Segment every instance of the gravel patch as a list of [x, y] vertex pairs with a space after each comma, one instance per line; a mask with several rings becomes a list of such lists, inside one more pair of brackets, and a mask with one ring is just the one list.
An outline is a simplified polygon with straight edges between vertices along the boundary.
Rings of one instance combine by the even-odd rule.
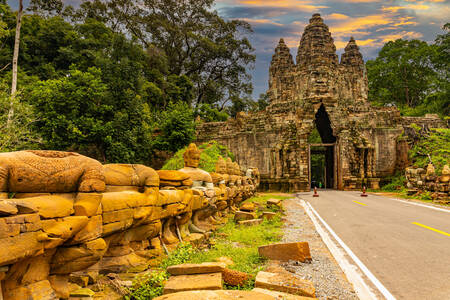
[[348, 281], [346, 277], [322, 240], [320, 236], [316, 231], [314, 225], [308, 217], [300, 203], [298, 198], [283, 200], [283, 205], [286, 214], [285, 218], [283, 242], [295, 242], [306, 241], [309, 243], [312, 259], [312, 263], [305, 263], [291, 262], [281, 264], [285, 269], [304, 279], [312, 281], [316, 289], [316, 295], [317, 299], [359, 299], [352, 286]]

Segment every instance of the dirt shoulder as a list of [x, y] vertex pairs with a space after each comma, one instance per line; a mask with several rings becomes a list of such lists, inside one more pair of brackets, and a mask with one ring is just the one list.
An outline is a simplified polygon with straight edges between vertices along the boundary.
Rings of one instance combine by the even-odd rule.
[[312, 263], [302, 263], [298, 264], [292, 263], [286, 263], [282, 265], [289, 271], [294, 273], [304, 279], [311, 280], [316, 288], [316, 297], [319, 299], [358, 299], [352, 285], [348, 282], [346, 277], [316, 230], [314, 226], [301, 205], [298, 198], [291, 198], [283, 201], [283, 206], [286, 215], [285, 217], [283, 242], [292, 242], [307, 241], [310, 247], [312, 258]]

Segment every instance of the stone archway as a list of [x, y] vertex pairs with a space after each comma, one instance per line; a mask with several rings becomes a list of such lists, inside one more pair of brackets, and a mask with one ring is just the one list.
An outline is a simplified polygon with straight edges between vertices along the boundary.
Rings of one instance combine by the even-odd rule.
[[[336, 138], [334, 135], [329, 116], [323, 104], [322, 104], [315, 114], [314, 125], [319, 133], [321, 142], [319, 143], [309, 143], [308, 146], [309, 182], [310, 187], [318, 186], [317, 177], [321, 178], [320, 183], [324, 188], [335, 189], [337, 188], [337, 171], [338, 173], [337, 164]], [[322, 168], [314, 165], [318, 161], [324, 164]], [[323, 159], [315, 159], [319, 157]], [[323, 174], [315, 174], [318, 172]]]

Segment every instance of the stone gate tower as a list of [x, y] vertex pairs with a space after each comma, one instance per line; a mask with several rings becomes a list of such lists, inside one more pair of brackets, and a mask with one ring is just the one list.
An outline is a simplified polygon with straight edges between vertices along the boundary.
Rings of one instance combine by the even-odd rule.
[[[350, 39], [339, 61], [331, 33], [319, 14], [314, 14], [305, 29], [300, 41], [295, 64], [289, 49], [281, 38], [275, 50], [269, 70], [269, 89], [270, 103], [266, 110], [254, 114], [239, 113], [237, 117], [224, 122], [200, 123], [197, 127], [197, 142], [216, 140], [230, 148], [240, 165], [246, 167], [258, 167], [261, 173], [261, 188], [273, 190], [304, 191], [309, 190], [311, 183], [311, 155], [317, 147], [324, 153], [326, 162], [325, 174], [327, 188], [344, 189], [355, 189], [365, 185], [376, 188], [380, 178], [394, 173], [398, 162], [399, 137], [403, 131], [403, 119], [396, 108], [375, 108], [368, 103], [368, 82], [363, 58], [354, 39]], [[308, 138], [315, 127], [319, 132], [322, 142], [318, 144], [308, 143]]]

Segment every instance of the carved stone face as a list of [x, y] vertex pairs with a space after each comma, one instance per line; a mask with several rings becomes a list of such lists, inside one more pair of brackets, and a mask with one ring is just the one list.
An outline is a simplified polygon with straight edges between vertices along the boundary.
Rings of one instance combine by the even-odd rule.
[[217, 173], [222, 174], [226, 174], [227, 172], [227, 166], [225, 161], [220, 155], [219, 157], [215, 167]]
[[200, 152], [197, 147], [194, 143], [191, 143], [183, 155], [185, 168], [186, 167], [198, 168], [200, 159]]
[[226, 161], [226, 165], [227, 173], [231, 175], [234, 175], [234, 166], [232, 161], [230, 157], [228, 157]]

